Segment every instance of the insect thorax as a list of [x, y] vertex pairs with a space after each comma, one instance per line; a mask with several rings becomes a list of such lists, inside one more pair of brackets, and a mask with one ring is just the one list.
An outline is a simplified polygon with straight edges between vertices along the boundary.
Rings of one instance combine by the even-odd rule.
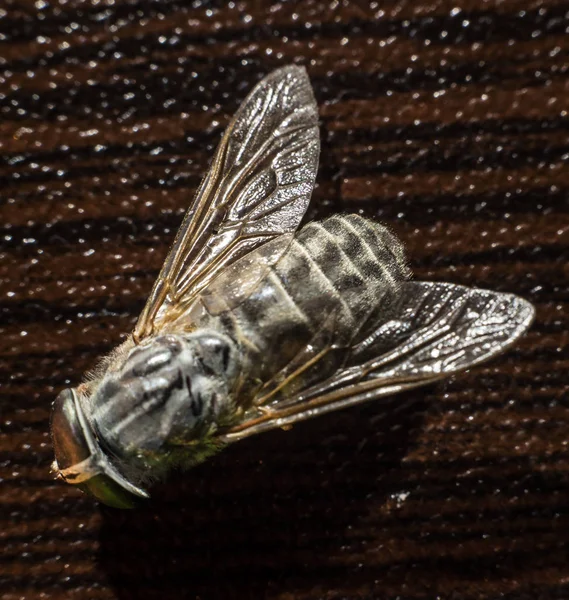
[[129, 461], [144, 457], [160, 458], [169, 456], [181, 445], [197, 442], [215, 431], [218, 425], [230, 416], [232, 405], [229, 395], [232, 383], [238, 369], [237, 358], [233, 342], [227, 337], [212, 331], [204, 330], [187, 335], [164, 335], [156, 337], [134, 348], [119, 369], [109, 369], [93, 395], [91, 411], [92, 421], [104, 450], [120, 460]]

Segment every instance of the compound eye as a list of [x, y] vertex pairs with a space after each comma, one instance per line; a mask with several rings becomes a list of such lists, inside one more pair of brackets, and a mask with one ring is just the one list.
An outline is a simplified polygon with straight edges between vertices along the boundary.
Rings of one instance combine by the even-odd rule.
[[51, 420], [51, 433], [57, 465], [60, 471], [75, 465], [88, 458], [91, 452], [76, 409], [75, 392], [71, 389], [64, 389], [57, 397], [53, 405]]
[[[145, 491], [129, 483], [112, 465], [96, 446], [97, 442], [93, 437], [84, 418], [79, 414], [81, 410], [75, 391], [67, 388], [58, 395], [53, 405], [51, 420], [51, 432], [58, 472], [76, 467], [74, 475], [68, 474], [64, 477], [68, 483], [75, 485], [81, 490], [108, 505], [120, 508], [131, 508], [137, 505], [141, 499], [147, 497]], [[91, 471], [84, 466], [90, 462], [93, 466]], [[79, 464], [88, 461], [83, 465]]]

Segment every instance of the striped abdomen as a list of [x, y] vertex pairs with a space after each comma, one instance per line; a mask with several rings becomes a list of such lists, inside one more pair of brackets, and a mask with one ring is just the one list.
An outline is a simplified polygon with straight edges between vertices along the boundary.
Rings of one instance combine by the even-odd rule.
[[[215, 323], [200, 323], [201, 326], [221, 327], [239, 343], [246, 362], [248, 381], [240, 393], [252, 394], [259, 393], [259, 387], [281, 372], [284, 379], [295, 369], [290, 366], [296, 360], [302, 363], [301, 354], [335, 346], [347, 347], [365, 327], [366, 320], [382, 310], [386, 310], [398, 291], [401, 282], [408, 274], [401, 245], [383, 226], [355, 215], [333, 216], [323, 222], [309, 223], [297, 234], [289, 249], [267, 273], [250, 297], [238, 306], [215, 318]], [[323, 377], [339, 366], [332, 360], [322, 360], [317, 365], [318, 378]], [[305, 375], [295, 378], [295, 385], [302, 384]]]

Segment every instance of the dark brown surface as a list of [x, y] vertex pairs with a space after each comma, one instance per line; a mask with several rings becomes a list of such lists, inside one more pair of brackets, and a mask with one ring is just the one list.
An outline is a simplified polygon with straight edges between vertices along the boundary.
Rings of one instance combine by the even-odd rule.
[[[80, 598], [107, 599], [251, 598], [292, 599], [569, 599], [569, 314], [569, 38], [569, 2], [435, 0], [367, 2], [206, 2], [137, 0], [45, 2], [4, 0], [0, 14], [0, 153], [0, 258], [0, 482], [0, 595], [7, 600]], [[292, 62], [307, 65], [320, 107], [323, 151], [311, 218], [351, 209], [385, 221], [405, 240], [417, 276], [519, 293], [537, 304], [537, 320], [528, 335], [505, 356], [449, 382], [374, 405], [353, 409], [242, 443], [199, 468], [157, 488], [151, 505], [134, 513], [106, 509], [51, 478], [48, 426], [50, 403], [60, 389], [74, 383], [131, 328], [226, 121], [255, 81], [275, 67]]]

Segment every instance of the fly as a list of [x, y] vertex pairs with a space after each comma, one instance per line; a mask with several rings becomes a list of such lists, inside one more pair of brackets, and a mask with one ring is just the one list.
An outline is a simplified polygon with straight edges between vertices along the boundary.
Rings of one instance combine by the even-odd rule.
[[145, 487], [177, 465], [194, 466], [235, 441], [317, 415], [427, 384], [471, 367], [502, 352], [526, 331], [535, 315], [532, 305], [518, 296], [445, 283], [412, 281], [401, 242], [384, 226], [356, 215], [338, 215], [299, 228], [314, 186], [319, 156], [318, 110], [307, 74], [302, 67], [291, 66], [275, 70], [257, 85], [242, 104], [224, 134], [207, 175], [189, 209], [132, 334], [78, 387], [62, 391], [55, 401], [50, 424], [56, 459], [53, 466], [60, 477], [111, 506], [130, 507], [149, 495]]

